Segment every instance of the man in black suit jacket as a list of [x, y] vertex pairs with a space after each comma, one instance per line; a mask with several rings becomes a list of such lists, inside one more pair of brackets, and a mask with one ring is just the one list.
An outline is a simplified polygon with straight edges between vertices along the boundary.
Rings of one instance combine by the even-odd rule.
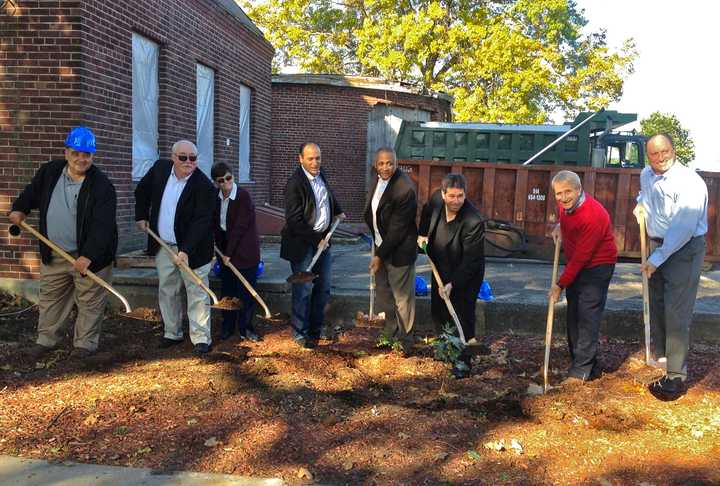
[[[290, 261], [292, 273], [305, 271], [336, 216], [344, 216], [341, 208], [321, 170], [321, 152], [319, 146], [313, 143], [303, 143], [300, 147], [298, 158], [300, 163], [288, 181], [285, 190], [285, 225], [281, 233], [281, 258]], [[296, 283], [292, 285], [292, 314], [291, 318], [295, 338], [299, 345], [308, 348], [316, 347], [323, 324], [325, 307], [329, 300], [330, 292], [331, 248], [325, 248], [312, 270], [318, 276], [313, 283]]]
[[398, 167], [396, 155], [392, 148], [384, 147], [376, 151], [373, 167], [378, 175], [371, 184], [364, 213], [364, 219], [373, 236], [374, 255], [370, 262], [369, 271], [375, 274], [378, 310], [386, 314], [386, 324], [383, 333], [387, 338], [399, 337], [408, 344], [415, 317], [415, 263], [417, 256], [417, 229], [415, 221], [417, 209], [416, 194], [412, 181]]
[[466, 180], [462, 174], [450, 173], [442, 180], [442, 189], [435, 192], [422, 210], [418, 242], [421, 247], [426, 243], [429, 257], [433, 260], [446, 287], [440, 290], [433, 279], [431, 302], [431, 310], [438, 335], [446, 323], [452, 323], [446, 306], [440, 296], [440, 291], [449, 296], [459, 318], [466, 340], [474, 343], [475, 331], [475, 303], [484, 275], [484, 221], [477, 209], [465, 198], [466, 190]]
[[[183, 140], [173, 144], [171, 160], [159, 159], [142, 179], [135, 190], [135, 218], [139, 227], [144, 231], [148, 226], [178, 253], [177, 259], [189, 265], [207, 285], [213, 254], [213, 236], [212, 219], [216, 194], [212, 183], [203, 172], [197, 169], [197, 148], [192, 142]], [[210, 315], [208, 294], [178, 267], [167, 251], [159, 251], [159, 245], [153, 238], [149, 238], [147, 252], [155, 256], [159, 280], [159, 304], [164, 323], [164, 335], [160, 344], [160, 348], [166, 348], [183, 342], [181, 288], [183, 283], [186, 288], [190, 338], [198, 355], [208, 353], [211, 343]]]

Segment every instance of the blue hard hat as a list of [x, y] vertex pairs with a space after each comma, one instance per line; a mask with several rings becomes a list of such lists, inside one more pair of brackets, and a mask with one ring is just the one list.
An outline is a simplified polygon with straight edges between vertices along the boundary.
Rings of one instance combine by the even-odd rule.
[[96, 153], [96, 140], [92, 131], [85, 127], [75, 127], [69, 133], [65, 141], [65, 146], [67, 147], [81, 152], [92, 153]]
[[219, 260], [216, 260], [211, 269], [211, 271], [214, 276], [219, 277], [221, 273], [221, 264]]
[[264, 261], [260, 260], [257, 267], [256, 274], [256, 278], [258, 278], [263, 275], [264, 271]]

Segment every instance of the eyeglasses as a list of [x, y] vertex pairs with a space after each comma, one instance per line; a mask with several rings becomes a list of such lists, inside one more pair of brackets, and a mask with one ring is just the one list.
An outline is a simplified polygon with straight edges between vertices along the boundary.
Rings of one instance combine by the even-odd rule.
[[229, 182], [233, 180], [233, 176], [230, 174], [228, 174], [223, 177], [217, 178], [216, 177], [215, 181], [217, 184], [221, 184], [224, 182]]
[[178, 160], [182, 161], [180, 162], [185, 162], [189, 159], [192, 162], [196, 162], [197, 158], [197, 155], [188, 155], [190, 156], [184, 155], [177, 155]]

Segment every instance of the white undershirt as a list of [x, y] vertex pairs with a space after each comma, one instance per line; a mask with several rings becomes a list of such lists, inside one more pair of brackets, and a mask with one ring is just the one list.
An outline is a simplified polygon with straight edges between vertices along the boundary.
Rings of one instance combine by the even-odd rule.
[[174, 167], [173, 167], [166, 183], [161, 202], [158, 223], [158, 232], [160, 237], [166, 242], [176, 245], [177, 241], [174, 229], [174, 224], [177, 207], [180, 197], [191, 174], [179, 180], [175, 175]]
[[371, 208], [373, 220], [373, 224], [375, 239], [375, 245], [379, 247], [382, 243], [382, 239], [377, 223], [377, 211], [379, 204], [384, 192], [388, 186], [389, 180], [384, 180], [378, 176], [378, 180], [371, 204]]

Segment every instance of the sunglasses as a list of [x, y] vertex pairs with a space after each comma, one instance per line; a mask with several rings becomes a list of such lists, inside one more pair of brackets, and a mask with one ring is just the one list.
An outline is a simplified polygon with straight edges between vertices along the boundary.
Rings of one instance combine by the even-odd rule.
[[177, 155], [178, 160], [182, 161], [180, 162], [185, 162], [189, 159], [191, 162], [195, 162], [197, 159], [197, 155], [188, 155], [190, 156], [182, 155]]
[[232, 181], [233, 177], [232, 175], [228, 174], [223, 177], [222, 177], [215, 179], [215, 181], [217, 184], [221, 184], [224, 182], [228, 182]]

